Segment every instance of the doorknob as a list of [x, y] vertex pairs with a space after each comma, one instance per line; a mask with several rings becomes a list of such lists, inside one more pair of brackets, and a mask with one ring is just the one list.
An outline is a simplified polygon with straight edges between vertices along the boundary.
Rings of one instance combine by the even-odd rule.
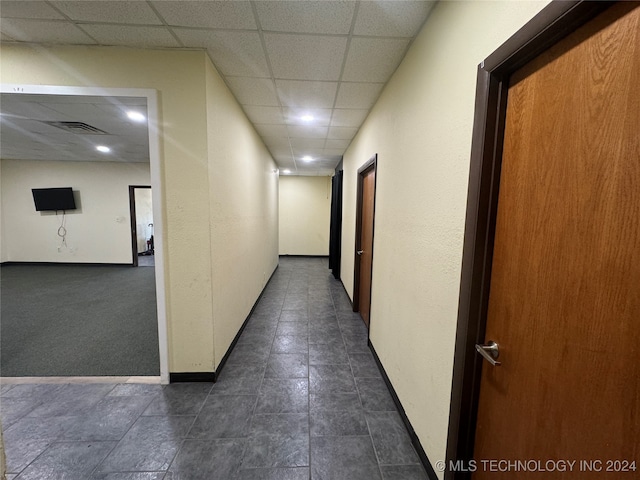
[[360, 250], [356, 252], [358, 255], [362, 255], [362, 254], [364, 251], [365, 250]]
[[496, 366], [500, 366], [501, 362], [497, 361], [499, 354], [499, 344], [493, 341], [489, 341], [486, 345], [475, 344], [476, 351], [482, 355], [491, 365]]

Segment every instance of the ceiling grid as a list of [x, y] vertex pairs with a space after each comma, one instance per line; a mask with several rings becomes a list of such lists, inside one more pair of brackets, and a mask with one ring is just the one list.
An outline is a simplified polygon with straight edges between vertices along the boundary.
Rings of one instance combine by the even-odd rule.
[[[44, 44], [123, 46], [143, 48], [199, 49], [206, 52], [265, 143], [282, 172], [304, 175], [330, 175], [425, 21], [435, 2], [424, 0], [203, 0], [196, 1], [142, 0], [135, 1], [77, 0], [44, 0], [24, 1], [2, 0], [0, 4], [0, 31], [2, 43], [21, 42]], [[84, 118], [67, 118], [49, 120], [70, 120], [91, 123]]]

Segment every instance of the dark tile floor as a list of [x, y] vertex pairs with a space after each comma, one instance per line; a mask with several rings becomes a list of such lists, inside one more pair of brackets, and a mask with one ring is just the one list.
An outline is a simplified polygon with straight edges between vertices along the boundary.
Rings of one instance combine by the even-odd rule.
[[359, 316], [353, 313], [340, 283], [329, 275], [326, 259], [283, 258], [216, 384], [172, 384], [167, 386], [135, 384], [52, 384], [2, 385], [0, 402], [10, 480], [75, 479], [132, 480], [304, 480], [374, 480], [427, 479], [403, 424], [367, 346], [367, 332]]

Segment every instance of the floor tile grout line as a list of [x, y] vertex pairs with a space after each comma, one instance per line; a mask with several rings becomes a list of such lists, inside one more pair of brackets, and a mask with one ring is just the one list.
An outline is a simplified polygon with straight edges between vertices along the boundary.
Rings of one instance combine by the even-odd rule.
[[[243, 437], [245, 441], [242, 451], [242, 455], [237, 470], [241, 470], [242, 466], [249, 444], [250, 436], [256, 414], [256, 411], [265, 378], [267, 366], [272, 353], [273, 347], [275, 340], [275, 332], [271, 339], [271, 343], [268, 356], [267, 357], [267, 365], [266, 365], [256, 393], [256, 398], [253, 407], [246, 437]], [[280, 305], [277, 322], [278, 323], [281, 316], [286, 296], [286, 289], [285, 294]], [[287, 291], [292, 278], [289, 277], [289, 281], [287, 283]], [[250, 325], [252, 319], [250, 317], [249, 323]], [[277, 325], [276, 330], [277, 332]]]
[[[375, 447], [375, 444], [371, 430], [362, 399], [361, 393], [357, 383], [355, 375], [353, 371], [353, 366], [351, 362], [351, 356], [347, 351], [347, 354], [356, 392], [357, 393], [360, 404], [367, 427], [367, 431], [369, 432], [367, 436], [369, 439], [376, 459], [377, 467], [381, 479], [384, 478], [378, 453]], [[346, 349], [346, 343], [344, 340], [344, 331], [342, 327], [338, 321], [341, 336]], [[332, 299], [336, 313], [336, 320], [337, 318], [337, 310], [335, 307], [335, 300], [332, 293]]]
[[309, 300], [310, 292], [310, 287], [308, 287], [307, 292], [307, 359], [308, 357], [307, 366], [307, 395], [308, 429], [308, 461], [309, 467], [308, 478], [311, 479], [312, 465], [312, 451], [311, 434], [312, 430], [310, 398], [311, 386], [311, 380], [310, 382], [311, 372], [310, 342], [311, 308], [311, 304]]

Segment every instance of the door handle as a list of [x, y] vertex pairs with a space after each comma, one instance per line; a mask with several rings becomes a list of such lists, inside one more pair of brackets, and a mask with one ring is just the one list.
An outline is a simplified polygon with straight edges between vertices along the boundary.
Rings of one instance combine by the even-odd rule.
[[475, 344], [476, 351], [482, 355], [491, 365], [496, 366], [500, 366], [501, 362], [497, 361], [499, 354], [499, 344], [493, 341], [489, 341], [486, 345]]
[[362, 255], [362, 254], [364, 251], [365, 250], [360, 250], [356, 252], [358, 255]]

